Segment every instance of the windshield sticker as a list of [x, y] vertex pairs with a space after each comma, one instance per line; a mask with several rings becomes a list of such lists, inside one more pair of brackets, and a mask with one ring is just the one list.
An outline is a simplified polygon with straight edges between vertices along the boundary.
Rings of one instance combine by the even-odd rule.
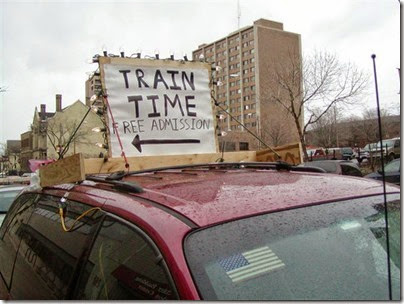
[[229, 257], [219, 260], [219, 263], [226, 272], [229, 278], [235, 283], [247, 280], [270, 272], [277, 269], [286, 266], [267, 246], [253, 250], [249, 251], [239, 254], [235, 254]]

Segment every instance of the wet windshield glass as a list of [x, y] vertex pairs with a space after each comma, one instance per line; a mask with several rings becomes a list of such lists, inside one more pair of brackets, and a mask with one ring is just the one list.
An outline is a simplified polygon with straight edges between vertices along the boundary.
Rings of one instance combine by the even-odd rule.
[[[389, 297], [383, 196], [370, 197], [279, 212], [243, 219], [212, 227], [192, 233], [185, 239], [185, 249], [186, 257], [202, 298], [208, 300], [372, 300], [385, 300]], [[389, 195], [390, 245], [391, 276], [393, 299], [400, 299], [400, 200], [399, 195]]]

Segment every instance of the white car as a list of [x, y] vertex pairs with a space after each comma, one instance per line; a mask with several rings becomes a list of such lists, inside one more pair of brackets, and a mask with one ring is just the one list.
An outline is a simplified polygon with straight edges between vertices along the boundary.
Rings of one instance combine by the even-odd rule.
[[14, 200], [15, 198], [21, 191], [23, 189], [27, 186], [25, 185], [8, 185], [4, 186], [0, 186], [0, 227], [6, 215], [11, 204]]

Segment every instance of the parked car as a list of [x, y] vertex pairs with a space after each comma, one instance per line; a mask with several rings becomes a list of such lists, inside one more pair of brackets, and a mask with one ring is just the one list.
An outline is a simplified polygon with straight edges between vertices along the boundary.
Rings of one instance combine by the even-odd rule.
[[376, 146], [373, 152], [376, 157], [380, 157], [381, 151], [382, 149], [383, 151], [383, 156], [387, 158], [388, 162], [396, 158], [400, 157], [400, 149], [401, 151], [400, 142], [400, 137], [396, 137], [398, 138], [386, 139], [382, 141], [383, 145], [383, 150], [381, 147], [381, 142], [379, 141]]
[[14, 199], [21, 191], [21, 190], [25, 188], [25, 186], [17, 185], [9, 185], [5, 186], [0, 186], [0, 227], [10, 206]]
[[341, 160], [317, 160], [310, 162], [306, 162], [300, 165], [300, 166], [309, 167], [316, 167], [324, 169], [326, 172], [331, 173], [343, 175], [359, 176], [360, 178], [362, 175], [360, 169], [357, 164], [351, 161]]
[[[321, 173], [312, 168], [296, 167], [278, 163], [216, 163], [88, 176], [81, 183], [56, 185], [41, 189], [26, 191], [14, 201], [0, 230], [0, 295], [2, 299], [27, 300], [53, 300], [57, 299], [102, 300], [150, 299], [155, 300], [354, 300], [389, 300], [389, 285], [394, 300], [400, 299], [400, 187], [387, 184], [387, 205], [389, 224], [389, 251], [387, 251], [383, 194], [383, 188], [379, 182], [367, 179]], [[391, 267], [388, 273], [386, 260]]]
[[[400, 185], [401, 174], [400, 171], [401, 171], [400, 167], [401, 167], [400, 163], [400, 159], [395, 159], [386, 165], [384, 169], [385, 173], [385, 181], [390, 183], [394, 183], [395, 184]], [[368, 178], [372, 178], [378, 180], [383, 180], [382, 171], [380, 168], [377, 172], [374, 172], [369, 174], [364, 177]]]
[[360, 162], [362, 162], [364, 160], [368, 160], [370, 157], [370, 153], [376, 148], [377, 144], [378, 143], [372, 143], [365, 145], [361, 150], [360, 148], [357, 156], [357, 160]]
[[321, 159], [326, 159], [326, 154], [324, 149], [322, 148], [314, 148], [312, 149], [307, 149], [307, 154], [309, 158], [310, 159], [314, 160]]
[[350, 147], [344, 147], [342, 148], [341, 149], [342, 159], [347, 160], [351, 160], [353, 158], [354, 152], [352, 148]]

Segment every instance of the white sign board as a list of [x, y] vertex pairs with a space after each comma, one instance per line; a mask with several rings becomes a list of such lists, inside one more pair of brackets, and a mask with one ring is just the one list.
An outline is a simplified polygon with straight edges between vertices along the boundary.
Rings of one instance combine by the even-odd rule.
[[[179, 154], [216, 153], [215, 123], [209, 85], [210, 74], [209, 66], [198, 63], [142, 59], [108, 58], [107, 62], [100, 61], [101, 65], [101, 75], [107, 94], [108, 101], [126, 156], [172, 155]], [[112, 118], [109, 113], [108, 121], [111, 132], [110, 141], [112, 157], [120, 157], [122, 152], [112, 124]]]

